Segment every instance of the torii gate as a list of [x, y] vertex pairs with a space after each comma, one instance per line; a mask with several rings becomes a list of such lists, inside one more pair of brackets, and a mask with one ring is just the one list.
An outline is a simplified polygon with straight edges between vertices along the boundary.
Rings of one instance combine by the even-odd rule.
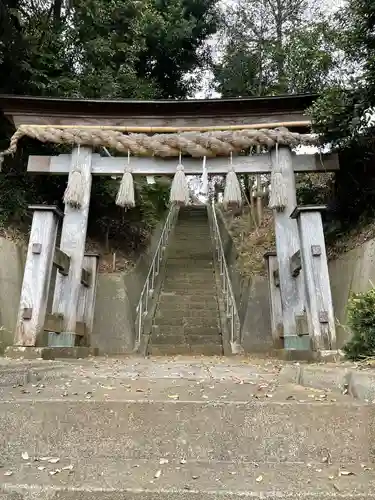
[[[100, 141], [106, 130], [114, 132], [108, 144], [116, 147], [116, 133], [126, 142], [135, 137], [126, 132], [138, 133], [142, 156], [132, 157], [131, 166], [133, 175], [173, 175], [176, 170], [175, 154], [182, 150], [194, 156], [184, 159], [185, 174], [202, 175], [202, 154], [207, 155], [206, 167], [208, 175], [228, 173], [228, 152], [243, 150], [249, 134], [235, 136], [238, 143], [213, 144], [209, 140], [217, 138], [216, 132], [228, 133], [256, 130], [271, 131], [278, 127], [288, 127], [289, 131], [304, 131], [310, 123], [303, 113], [316, 96], [292, 96], [265, 98], [198, 101], [90, 101], [0, 96], [0, 107], [16, 127], [24, 126], [25, 134], [46, 141], [84, 144], [81, 148], [73, 147], [72, 155], [44, 156], [29, 156], [27, 171], [34, 173], [68, 175], [71, 179], [73, 166], [78, 166], [85, 182], [81, 208], [65, 205], [60, 248], [55, 250], [58, 219], [63, 217], [55, 207], [32, 206], [34, 213], [14, 343], [17, 347], [35, 349], [44, 330], [62, 332], [71, 337], [71, 346], [88, 344], [94, 309], [97, 266], [97, 256], [84, 255], [91, 188], [92, 175], [121, 175], [124, 171], [124, 158], [103, 156], [93, 153], [93, 147], [109, 145]], [[254, 174], [269, 174], [275, 169], [282, 175], [285, 203], [282, 210], [274, 210], [277, 255], [269, 258], [270, 298], [274, 341], [278, 342], [281, 335], [284, 339], [284, 348], [288, 350], [311, 349], [315, 351], [336, 349], [335, 326], [321, 216], [322, 207], [296, 207], [295, 172], [326, 172], [339, 170], [337, 155], [297, 155], [285, 144], [277, 148], [265, 131], [269, 153], [233, 157], [233, 167], [237, 173]], [[51, 317], [46, 312], [49, 284], [53, 264], [58, 268]], [[175, 134], [167, 146], [160, 142], [155, 146], [149, 144], [154, 134]], [[192, 135], [202, 134], [193, 145], [185, 143]], [[42, 136], [47, 129], [50, 137], [60, 136], [56, 140]], [[94, 139], [87, 140], [87, 134], [94, 132]], [[69, 138], [78, 131], [78, 140]], [[119, 151], [127, 151], [120, 143]]]

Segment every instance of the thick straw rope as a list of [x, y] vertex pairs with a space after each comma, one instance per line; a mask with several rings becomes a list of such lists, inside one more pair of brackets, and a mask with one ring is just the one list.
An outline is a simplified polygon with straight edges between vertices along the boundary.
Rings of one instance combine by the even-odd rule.
[[262, 145], [271, 148], [277, 144], [293, 147], [299, 145], [317, 145], [320, 139], [315, 135], [294, 133], [285, 128], [251, 130], [199, 132], [183, 132], [172, 134], [157, 134], [151, 135], [130, 133], [126, 134], [116, 130], [93, 128], [88, 129], [55, 127], [41, 127], [30, 125], [21, 125], [12, 137], [10, 143], [10, 147], [0, 155], [0, 160], [6, 155], [13, 154], [17, 148], [18, 141], [25, 136], [47, 143], [80, 145], [91, 146], [103, 146], [126, 154], [129, 150], [132, 155], [168, 157], [179, 156], [180, 153], [189, 155], [193, 157], [203, 157], [228, 156], [232, 153], [237, 153], [252, 146]]

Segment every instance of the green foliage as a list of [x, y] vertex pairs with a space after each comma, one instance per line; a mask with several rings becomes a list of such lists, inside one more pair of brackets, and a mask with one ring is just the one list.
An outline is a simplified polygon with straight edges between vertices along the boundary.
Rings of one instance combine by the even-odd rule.
[[349, 0], [338, 15], [341, 31], [340, 36], [346, 72], [339, 85], [332, 85], [325, 91], [309, 110], [313, 120], [314, 131], [321, 134], [324, 142], [328, 143], [340, 153], [340, 170], [336, 175], [335, 186], [334, 215], [338, 222], [337, 226], [339, 231], [345, 231], [357, 224], [359, 219], [373, 218], [375, 197], [375, 170], [374, 166], [375, 152], [373, 137], [374, 131], [374, 120], [370, 119], [375, 101], [375, 46], [373, 34], [375, 27], [375, 0]]
[[353, 295], [350, 299], [348, 305], [348, 325], [353, 333], [353, 337], [344, 347], [344, 351], [349, 359], [356, 360], [366, 357], [375, 356], [375, 288], [371, 288], [368, 292]]
[[[206, 39], [217, 30], [217, 0], [0, 0], [0, 75], [0, 93], [87, 98], [113, 98], [134, 99], [185, 98], [194, 91], [195, 81], [190, 75], [208, 63], [209, 53], [205, 47]], [[103, 235], [106, 242], [120, 240], [133, 250], [142, 243], [148, 231], [160, 218], [166, 207], [169, 187], [162, 181], [150, 186], [143, 179], [135, 181], [137, 207], [125, 213], [114, 205], [119, 182], [102, 178], [94, 178], [89, 221], [89, 235]], [[6, 159], [4, 171], [0, 178], [0, 226], [14, 222], [21, 223], [26, 220], [27, 206], [33, 203], [60, 204], [66, 185], [66, 177], [49, 177], [47, 183], [45, 178], [25, 174], [27, 154], [55, 154], [63, 149], [43, 146], [39, 143], [25, 140], [21, 144], [16, 157]], [[0, 151], [5, 148], [12, 131], [5, 120], [0, 117]]]
[[339, 34], [339, 29], [331, 17], [324, 15], [320, 9], [313, 6], [318, 2], [309, 1], [289, 0], [282, 2], [275, 0], [240, 0], [226, 9], [223, 24], [227, 40], [222, 58], [213, 68], [216, 83], [216, 90], [229, 97], [291, 93], [318, 92], [333, 80], [338, 63], [342, 40]]
[[207, 38], [217, 30], [217, 0], [94, 0], [0, 0], [0, 74], [7, 74], [7, 78], [0, 81], [0, 92], [99, 98], [183, 98], [194, 90], [194, 80], [187, 75], [206, 64], [209, 58], [205, 45]]

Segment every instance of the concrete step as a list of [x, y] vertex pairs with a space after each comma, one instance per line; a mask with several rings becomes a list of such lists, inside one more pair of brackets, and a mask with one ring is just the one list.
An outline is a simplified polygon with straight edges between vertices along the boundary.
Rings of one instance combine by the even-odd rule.
[[164, 312], [164, 310], [159, 308], [158, 312], [153, 321], [154, 325], [161, 327], [165, 325], [170, 326], [174, 326], [177, 328], [183, 328], [187, 326], [191, 328], [200, 327], [217, 327], [218, 321], [218, 315], [202, 315], [201, 317], [195, 316], [185, 316], [183, 313], [179, 315], [171, 316]]
[[175, 334], [167, 335], [163, 334], [163, 330], [164, 329], [160, 328], [156, 330], [158, 333], [153, 332], [151, 339], [151, 344], [154, 345], [165, 344], [178, 346], [187, 344], [186, 338], [182, 331], [179, 331], [177, 328]]
[[203, 310], [200, 309], [196, 310], [192, 308], [190, 304], [179, 304], [178, 307], [165, 303], [163, 304], [159, 303], [157, 311], [155, 315], [155, 319], [165, 319], [167, 318], [192, 320], [193, 321], [202, 318], [216, 320], [218, 316], [218, 310], [213, 309]]
[[149, 347], [149, 354], [155, 356], [185, 355], [191, 355], [214, 356], [223, 356], [223, 349], [221, 344], [196, 344], [192, 345], [186, 344], [177, 345], [171, 344], [162, 344], [154, 345], [152, 342]]
[[177, 330], [175, 335], [167, 335], [163, 334], [163, 330], [164, 329], [160, 328], [160, 333], [156, 334], [153, 333], [151, 340], [152, 345], [177, 345], [186, 344], [190, 346], [199, 345], [208, 345], [213, 344], [222, 346], [222, 339], [219, 334], [206, 336], [194, 335], [185, 335], [181, 332]]
[[213, 336], [217, 335], [221, 333], [218, 325], [212, 326], [193, 326], [187, 325], [179, 327], [175, 325], [162, 324], [153, 324], [152, 330], [155, 334], [172, 335], [182, 332], [185, 336], [190, 335], [205, 337], [208, 336]]
[[196, 310], [203, 309], [216, 309], [218, 308], [216, 297], [212, 297], [211, 300], [207, 301], [204, 304], [199, 296], [198, 298], [194, 293], [190, 294], [184, 293], [168, 293], [162, 291], [159, 297], [159, 304], [163, 305], [170, 305], [171, 308], [187, 307], [190, 308], [190, 307]]
[[190, 290], [191, 293], [208, 294], [212, 294], [216, 297], [216, 284], [213, 282], [209, 283], [205, 282], [200, 284], [183, 283], [175, 282], [171, 282], [169, 283], [163, 283], [163, 289], [165, 292], [182, 291]]
[[88, 463], [77, 465], [73, 473], [63, 472], [51, 477], [46, 471], [40, 472], [36, 466], [28, 467], [21, 463], [17, 474], [5, 478], [4, 492], [0, 493], [0, 500], [25, 500], [33, 498], [40, 500], [147, 500], [206, 500], [210, 499], [241, 500], [245, 498], [269, 500], [278, 499], [330, 500], [341, 499], [373, 500], [375, 496], [375, 473], [365, 467], [342, 464], [342, 470], [352, 470], [354, 475], [339, 477], [337, 465], [303, 467], [299, 464], [245, 464], [188, 460], [182, 456], [180, 460], [172, 460], [162, 457], [166, 463], [160, 465], [158, 460], [98, 460], [93, 456]]
[[[41, 381], [0, 388], [0, 500], [242, 500], [247, 497], [256, 500], [375, 500], [374, 445], [373, 441], [374, 415], [372, 406], [355, 402], [348, 395], [287, 384], [279, 376], [280, 365], [275, 362], [244, 358], [187, 357], [142, 359], [136, 358], [80, 360], [47, 364], [57, 372]], [[42, 457], [56, 457], [59, 463], [54, 463]]]
[[207, 260], [208, 261], [212, 260], [212, 252], [204, 252], [198, 249], [196, 250], [187, 249], [179, 250], [175, 250], [171, 248], [172, 249], [168, 249], [168, 257], [177, 259], [186, 258], [203, 261]]
[[163, 287], [173, 287], [175, 284], [184, 289], [189, 288], [200, 289], [204, 289], [211, 290], [216, 284], [212, 276], [206, 279], [202, 278], [196, 278], [188, 279], [180, 277], [180, 278], [176, 276], [175, 278], [169, 278], [165, 279], [163, 283]]
[[175, 266], [171, 268], [167, 262], [166, 271], [166, 280], [170, 277], [174, 278], [177, 277], [185, 279], [207, 279], [209, 278], [214, 279], [215, 274], [214, 273], [214, 269], [211, 267], [203, 266], [203, 268], [198, 267], [187, 270], [183, 268], [180, 269]]
[[197, 262], [196, 260], [189, 258], [184, 259], [184, 260], [171, 257], [167, 257], [167, 268], [172, 269], [170, 268], [177, 267], [180, 269], [196, 270], [199, 269], [214, 269], [213, 259], [207, 262], [201, 261]]
[[[286, 401], [281, 403], [251, 400], [247, 398], [245, 386], [243, 401], [223, 402], [214, 405], [210, 402], [186, 402], [182, 400], [127, 402], [125, 392], [123, 401], [97, 401], [93, 398], [77, 401], [64, 400], [59, 392], [55, 400], [18, 399], [0, 402], [0, 432], [3, 438], [0, 442], [0, 455], [2, 464], [19, 463], [23, 452], [39, 457], [59, 457], [61, 461], [68, 459], [78, 464], [89, 462], [93, 457], [100, 459], [108, 458], [114, 462], [132, 459], [158, 459], [167, 456], [174, 461], [183, 457], [189, 460], [209, 460], [247, 462], [268, 462], [279, 463], [288, 462], [319, 463], [324, 468], [323, 461], [328, 451], [331, 463], [367, 463], [372, 455], [373, 441], [370, 432], [372, 409], [355, 403], [331, 403], [317, 402], [299, 403]], [[194, 346], [195, 352], [199, 352], [199, 346]]]

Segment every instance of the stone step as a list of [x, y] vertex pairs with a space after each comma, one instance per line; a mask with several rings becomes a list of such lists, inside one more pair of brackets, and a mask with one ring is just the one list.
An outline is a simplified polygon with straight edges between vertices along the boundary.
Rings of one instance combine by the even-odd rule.
[[175, 259], [181, 258], [181, 257], [185, 258], [187, 257], [190, 259], [201, 260], [205, 260], [209, 261], [212, 260], [212, 251], [206, 252], [199, 248], [195, 250], [190, 249], [188, 248], [184, 248], [180, 250], [174, 250], [173, 248], [169, 248], [171, 249], [168, 249], [168, 258]]
[[209, 277], [214, 278], [215, 275], [213, 266], [193, 267], [187, 271], [183, 268], [179, 268], [176, 266], [172, 266], [174, 267], [169, 266], [167, 261], [166, 271], [165, 275], [167, 279], [170, 276], [174, 277], [179, 276], [186, 278], [207, 278]]
[[[200, 403], [177, 400], [161, 401], [126, 401], [126, 391], [122, 401], [97, 401], [93, 398], [77, 401], [64, 400], [60, 392], [55, 400], [18, 399], [0, 402], [0, 434], [4, 437], [0, 442], [0, 455], [2, 464], [19, 463], [23, 452], [39, 457], [59, 457], [61, 461], [68, 459], [78, 464], [88, 463], [93, 457], [97, 459], [109, 458], [114, 462], [132, 459], [152, 459], [157, 462], [162, 457], [168, 456], [170, 460], [209, 460], [247, 462], [288, 462], [319, 463], [322, 470], [325, 466], [323, 462], [328, 451], [331, 463], [367, 463], [373, 455], [373, 438], [371, 434], [373, 411], [370, 406], [365, 406], [354, 403], [333, 403], [317, 402], [297, 403], [293, 401], [275, 402], [248, 400], [244, 387], [244, 401], [229, 401], [213, 405], [210, 401]], [[205, 349], [209, 346], [194, 346], [195, 352], [201, 347]]]
[[160, 294], [159, 301], [159, 306], [164, 308], [168, 307], [173, 310], [180, 308], [186, 310], [192, 310], [192, 315], [199, 314], [203, 310], [217, 311], [219, 307], [215, 298], [211, 297], [211, 299], [203, 302], [201, 298], [194, 295], [195, 294], [190, 295], [186, 294], [186, 295], [169, 294], [164, 292], [165, 293]]
[[[149, 459], [111, 460], [97, 460], [94, 455], [90, 460], [75, 466], [73, 474], [66, 471], [52, 476], [47, 473], [38, 471], [37, 464], [29, 466], [20, 463], [17, 468], [17, 473], [5, 478], [3, 490], [0, 494], [0, 500], [24, 500], [37, 498], [41, 500], [204, 500], [212, 499], [239, 500], [246, 498], [257, 500], [291, 499], [318, 500], [354, 500], [373, 500], [375, 496], [375, 472], [359, 465], [342, 464], [341, 470], [349, 470], [353, 472], [351, 476], [339, 475], [337, 464], [325, 466], [314, 464], [310, 467], [303, 467], [299, 464], [285, 463], [281, 464], [227, 463], [223, 462], [188, 460], [183, 456], [176, 460], [172, 460], [167, 457], [160, 457], [165, 463], [159, 464], [158, 460]], [[63, 463], [69, 465], [69, 460]], [[55, 468], [48, 466], [48, 470]]]
[[221, 336], [217, 334], [215, 335], [204, 336], [196, 335], [185, 335], [181, 332], [177, 330], [175, 335], [167, 335], [163, 334], [163, 329], [159, 328], [160, 334], [152, 334], [151, 341], [152, 345], [177, 345], [186, 344], [191, 346], [196, 345], [204, 345], [215, 344], [222, 345], [222, 340]]
[[201, 315], [201, 317], [197, 316], [191, 316], [189, 317], [182, 314], [179, 316], [176, 315], [172, 317], [165, 313], [164, 313], [163, 309], [159, 308], [158, 313], [154, 318], [153, 322], [155, 326], [161, 327], [165, 325], [169, 326], [173, 326], [177, 328], [183, 328], [187, 326], [191, 328], [198, 327], [217, 327], [218, 323], [218, 315]]
[[192, 286], [199, 288], [203, 285], [207, 285], [212, 286], [215, 284], [214, 276], [211, 274], [207, 276], [197, 277], [191, 277], [189, 278], [181, 274], [170, 277], [169, 276], [164, 279], [164, 285], [172, 285], [177, 283], [181, 285]]
[[223, 356], [223, 349], [221, 344], [196, 344], [192, 345], [186, 344], [177, 345], [171, 344], [162, 344], [154, 345], [152, 342], [149, 347], [149, 354], [155, 356], [186, 355], [218, 356]]
[[[219, 326], [194, 326], [192, 327], [188, 325], [183, 327], [183, 331], [184, 335], [193, 335], [205, 337], [206, 336], [217, 335], [221, 333]], [[166, 325], [154, 325], [152, 326], [153, 332], [157, 332], [162, 333], [165, 335], [172, 335], [176, 334], [176, 326]]]
[[180, 259], [171, 257], [167, 257], [167, 268], [177, 267], [181, 269], [213, 269], [214, 267], [213, 259], [207, 262], [201, 261], [198, 262], [192, 258]]
[[186, 338], [183, 333], [176, 329], [176, 333], [171, 335], [163, 335], [163, 328], [158, 328], [156, 331], [161, 333], [155, 333], [154, 329], [151, 339], [151, 344], [154, 345], [164, 344], [177, 346], [182, 345], [186, 345], [187, 343]]
[[175, 285], [188, 288], [188, 287], [193, 288], [202, 289], [207, 288], [205, 289], [210, 289], [216, 285], [216, 283], [211, 275], [210, 278], [192, 278], [190, 279], [177, 276], [173, 278], [166, 278], [163, 283], [163, 287], [169, 287]]
[[183, 291], [189, 289], [193, 289], [194, 293], [196, 292], [201, 294], [204, 293], [211, 293], [216, 297], [216, 286], [214, 282], [209, 283], [205, 282], [198, 285], [194, 284], [182, 283], [176, 282], [170, 283], [163, 283], [163, 290], [166, 292], [179, 291]]
[[181, 304], [180, 303], [178, 307], [174, 307], [167, 303], [163, 304], [159, 302], [159, 306], [156, 313], [154, 317], [156, 319], [164, 319], [169, 318], [192, 320], [196, 320], [202, 318], [216, 320], [218, 316], [218, 309], [210, 309], [204, 310], [200, 309], [196, 310], [189, 305]]

